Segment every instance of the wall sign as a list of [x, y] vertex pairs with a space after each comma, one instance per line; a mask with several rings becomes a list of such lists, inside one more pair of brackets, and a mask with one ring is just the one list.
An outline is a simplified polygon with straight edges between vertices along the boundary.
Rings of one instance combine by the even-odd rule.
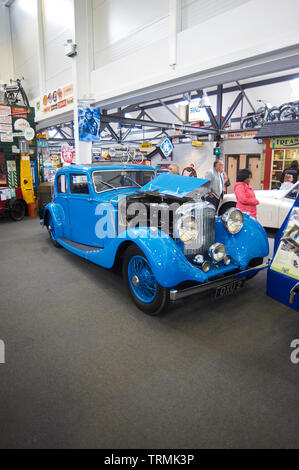
[[47, 93], [40, 99], [36, 100], [35, 105], [36, 113], [50, 113], [56, 110], [63, 109], [69, 105], [73, 104], [73, 84], [68, 84], [68, 85], [60, 87], [54, 90], [52, 90]]
[[27, 141], [31, 141], [34, 137], [35, 136], [35, 132], [33, 128], [29, 127], [24, 129], [24, 136]]
[[100, 141], [100, 108], [94, 108], [79, 106], [78, 109], [79, 138], [80, 141], [90, 142], [91, 141]]
[[2, 106], [1, 104], [0, 109], [0, 138], [1, 142], [13, 142], [12, 127], [12, 121], [11, 110], [10, 106]]
[[271, 144], [270, 144], [272, 148], [278, 148], [295, 147], [299, 147], [299, 137], [293, 136], [295, 137], [290, 137], [272, 138], [271, 140]]
[[30, 126], [29, 122], [27, 120], [23, 118], [20, 118], [16, 120], [14, 124], [14, 129], [17, 131], [23, 131], [26, 129], [24, 128], [29, 128]]
[[70, 163], [72, 162], [74, 157], [74, 153], [72, 147], [68, 146], [63, 146], [61, 150], [61, 156], [64, 162], [66, 163]]
[[247, 139], [255, 137], [257, 135], [258, 131], [247, 131], [245, 132], [238, 132], [228, 133], [228, 140], [243, 139]]

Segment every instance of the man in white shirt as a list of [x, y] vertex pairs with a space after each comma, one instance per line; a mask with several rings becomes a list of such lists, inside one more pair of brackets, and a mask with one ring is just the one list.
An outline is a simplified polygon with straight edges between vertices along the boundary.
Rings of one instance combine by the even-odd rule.
[[208, 201], [214, 205], [217, 211], [220, 201], [223, 197], [224, 185], [223, 178], [223, 174], [224, 164], [222, 160], [215, 160], [212, 169], [208, 170], [204, 178], [210, 181], [208, 188], [210, 192]]

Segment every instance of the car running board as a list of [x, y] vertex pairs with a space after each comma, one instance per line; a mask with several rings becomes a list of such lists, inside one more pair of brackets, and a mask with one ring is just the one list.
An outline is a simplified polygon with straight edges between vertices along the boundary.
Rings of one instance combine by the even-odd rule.
[[73, 249], [78, 250], [84, 253], [88, 253], [92, 252], [94, 253], [99, 252], [103, 250], [103, 248], [96, 247], [83, 244], [75, 242], [65, 238], [61, 238], [57, 240], [63, 246], [68, 249], [69, 248]]

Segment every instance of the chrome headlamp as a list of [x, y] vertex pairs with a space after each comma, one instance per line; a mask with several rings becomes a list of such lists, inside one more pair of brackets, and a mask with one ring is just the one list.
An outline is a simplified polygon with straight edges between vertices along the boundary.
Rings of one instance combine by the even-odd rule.
[[223, 260], [225, 258], [226, 254], [226, 250], [225, 245], [224, 245], [220, 243], [214, 243], [209, 249], [209, 255], [213, 260], [215, 262], [219, 262]]
[[191, 242], [195, 240], [198, 234], [198, 225], [196, 220], [193, 216], [189, 215], [187, 215], [180, 218], [177, 223], [177, 230], [180, 240], [185, 243], [187, 242]]
[[208, 272], [210, 269], [210, 262], [205, 260], [202, 254], [197, 254], [194, 258], [193, 262], [199, 266], [202, 270], [204, 272]]
[[229, 233], [233, 234], [237, 234], [242, 229], [244, 221], [244, 217], [242, 211], [238, 209], [234, 208], [230, 208], [223, 214], [222, 219], [221, 219], [224, 226]]

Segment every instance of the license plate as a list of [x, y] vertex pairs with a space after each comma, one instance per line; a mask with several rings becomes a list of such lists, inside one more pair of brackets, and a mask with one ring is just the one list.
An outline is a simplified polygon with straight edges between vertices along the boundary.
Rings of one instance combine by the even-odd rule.
[[223, 297], [227, 295], [233, 294], [242, 287], [243, 287], [244, 283], [244, 280], [242, 279], [238, 279], [240, 280], [234, 280], [226, 284], [220, 286], [216, 288], [215, 298]]

